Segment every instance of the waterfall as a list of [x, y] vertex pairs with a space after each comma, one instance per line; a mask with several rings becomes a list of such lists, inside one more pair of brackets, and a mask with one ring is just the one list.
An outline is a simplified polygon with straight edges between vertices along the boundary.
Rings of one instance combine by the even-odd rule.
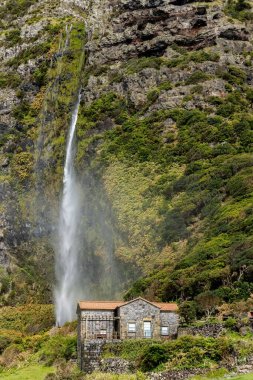
[[58, 248], [56, 254], [56, 280], [57, 282], [55, 290], [56, 319], [57, 325], [63, 325], [65, 322], [74, 320], [77, 300], [80, 296], [79, 273], [79, 263], [78, 230], [78, 226], [80, 222], [80, 207], [78, 187], [74, 167], [75, 143], [75, 131], [78, 117], [78, 113], [80, 101], [80, 91], [73, 111], [68, 136], [63, 181], [63, 192], [60, 209], [58, 240]]

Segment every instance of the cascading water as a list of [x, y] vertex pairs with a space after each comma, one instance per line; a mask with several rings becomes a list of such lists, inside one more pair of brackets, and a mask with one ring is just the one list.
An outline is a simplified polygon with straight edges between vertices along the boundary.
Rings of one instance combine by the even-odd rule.
[[60, 215], [58, 236], [59, 240], [56, 256], [56, 276], [57, 284], [55, 290], [56, 319], [57, 325], [62, 325], [66, 322], [74, 319], [77, 299], [80, 298], [79, 272], [79, 261], [78, 257], [79, 253], [78, 242], [78, 227], [80, 220], [80, 208], [78, 186], [76, 179], [74, 167], [75, 139], [75, 133], [78, 115], [80, 100], [80, 91], [73, 111], [69, 131], [66, 154], [63, 182], [63, 193], [60, 210]]

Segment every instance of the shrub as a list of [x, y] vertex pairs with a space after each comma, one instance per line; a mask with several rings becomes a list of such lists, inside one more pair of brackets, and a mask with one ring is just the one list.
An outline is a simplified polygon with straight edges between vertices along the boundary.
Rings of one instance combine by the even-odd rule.
[[153, 103], [158, 99], [160, 91], [158, 90], [160, 89], [152, 89], [154, 90], [150, 90], [147, 95], [147, 98], [150, 103]]
[[3, 18], [7, 16], [5, 15], [9, 15], [13, 20], [15, 18], [24, 16], [30, 6], [36, 2], [36, 0], [8, 0], [5, 6], [1, 7], [0, 12], [0, 17]]
[[139, 360], [139, 368], [145, 372], [150, 371], [154, 369], [159, 365], [166, 362], [168, 359], [168, 354], [166, 351], [166, 347], [163, 346], [159, 344], [155, 344], [151, 346], [146, 348], [141, 356]]
[[236, 326], [237, 324], [237, 320], [234, 318], [232, 317], [228, 317], [224, 324], [224, 325], [226, 328], [231, 329], [233, 330]]
[[41, 43], [37, 45], [32, 46], [20, 52], [17, 56], [12, 59], [9, 60], [9, 65], [15, 67], [13, 68], [17, 68], [21, 63], [26, 63], [29, 61], [28, 60], [42, 56], [49, 52], [51, 45], [48, 41]]
[[0, 329], [10, 330], [16, 330], [20, 332], [28, 334], [32, 334], [40, 332], [45, 331], [53, 326], [55, 322], [54, 314], [53, 305], [24, 305], [26, 306], [12, 307], [2, 307], [0, 311]]
[[6, 35], [6, 41], [8, 46], [10, 47], [15, 45], [21, 41], [20, 32], [20, 30], [18, 29], [13, 29], [9, 31], [8, 31]]
[[251, 10], [251, 5], [249, 1], [245, 0], [229, 0], [227, 3], [225, 10], [229, 15], [240, 20], [251, 20], [253, 16], [252, 14], [253, 13], [249, 11]]
[[33, 74], [33, 78], [35, 82], [38, 86], [42, 86], [46, 84], [46, 76], [49, 64], [49, 62], [45, 60], [45, 61], [42, 62], [39, 67], [36, 68]]
[[0, 364], [7, 367], [13, 366], [17, 362], [19, 354], [22, 352], [22, 347], [21, 349], [20, 345], [14, 344], [12, 344], [5, 349], [1, 357], [1, 359]]
[[196, 84], [200, 82], [202, 82], [210, 79], [211, 78], [210, 75], [209, 75], [202, 71], [198, 70], [193, 73], [185, 80], [185, 84], [187, 85]]
[[195, 302], [193, 301], [186, 301], [182, 303], [181, 302], [179, 309], [180, 315], [185, 321], [188, 324], [192, 322], [196, 319], [197, 306]]
[[6, 348], [11, 344], [12, 340], [11, 338], [5, 335], [0, 335], [0, 356]]
[[52, 337], [42, 345], [41, 354], [41, 359], [45, 361], [47, 365], [51, 365], [56, 361], [54, 360], [60, 359], [62, 358], [68, 360], [77, 358], [76, 357], [76, 352], [77, 340], [76, 336], [68, 336], [56, 335]]
[[131, 74], [140, 72], [141, 71], [146, 68], [150, 68], [159, 69], [162, 63], [162, 59], [158, 57], [144, 57], [142, 58], [129, 60], [125, 68], [127, 74]]
[[0, 88], [11, 87], [11, 88], [15, 88], [21, 83], [21, 79], [19, 74], [11, 72], [6, 73], [0, 72]]
[[245, 71], [235, 66], [230, 65], [229, 67], [228, 65], [227, 71], [222, 71], [218, 70], [216, 74], [220, 77], [225, 80], [231, 85], [243, 85], [245, 82], [247, 77]]
[[206, 316], [209, 317], [214, 313], [217, 307], [221, 302], [221, 300], [214, 292], [210, 291], [206, 291], [198, 295], [195, 299], [197, 303], [200, 310], [200, 311], [205, 312]]
[[249, 88], [246, 90], [246, 98], [249, 102], [253, 103], [253, 89]]
[[182, 52], [184, 53], [180, 56], [176, 58], [172, 59], [168, 61], [164, 61], [164, 64], [168, 67], [178, 67], [182, 68], [187, 67], [187, 64], [191, 62], [202, 63], [202, 62], [211, 61], [215, 62], [219, 61], [219, 54], [210, 51], [210, 52], [202, 50], [199, 51], [197, 51], [188, 53]]

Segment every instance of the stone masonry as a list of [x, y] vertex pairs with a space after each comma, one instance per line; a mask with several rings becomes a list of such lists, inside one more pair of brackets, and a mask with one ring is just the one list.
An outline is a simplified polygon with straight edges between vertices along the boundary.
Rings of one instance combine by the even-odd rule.
[[[152, 304], [141, 299], [126, 304], [120, 307], [118, 311], [118, 314], [120, 318], [120, 335], [122, 339], [137, 338], [143, 338], [143, 322], [151, 322], [151, 329], [153, 338], [160, 338], [160, 309]], [[128, 324], [132, 322], [136, 324], [136, 332], [128, 332]]]
[[101, 367], [101, 354], [105, 343], [112, 342], [117, 342], [124, 339], [144, 339], [142, 338], [167, 339], [176, 336], [179, 323], [178, 308], [175, 303], [170, 303], [150, 302], [140, 297], [127, 302], [119, 301], [80, 301], [77, 308], [78, 320], [78, 360], [79, 366], [84, 372], [91, 372], [97, 370]]

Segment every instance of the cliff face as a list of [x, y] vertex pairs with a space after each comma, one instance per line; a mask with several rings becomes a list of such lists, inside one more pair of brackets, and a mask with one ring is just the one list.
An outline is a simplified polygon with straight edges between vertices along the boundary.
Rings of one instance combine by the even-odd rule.
[[[0, 258], [1, 264], [2, 302], [46, 301], [51, 293], [53, 250], [55, 240], [66, 136], [69, 120], [79, 83], [82, 82], [82, 100], [78, 118], [76, 164], [80, 181], [83, 219], [80, 228], [80, 238], [84, 260], [83, 271], [91, 285], [91, 294], [105, 297], [114, 293], [113, 287], [126, 288], [139, 276], [145, 276], [136, 283], [127, 296], [143, 294], [147, 297], [164, 299], [187, 298], [210, 291], [224, 301], [246, 298], [252, 290], [252, 149], [252, 18], [248, 3], [244, 2], [161, 0], [66, 1], [60, 2], [18, 0], [5, 2], [0, 11], [2, 16], [0, 49], [1, 63], [0, 80], [1, 90], [1, 195], [2, 205]], [[97, 285], [98, 275], [103, 286]]]

